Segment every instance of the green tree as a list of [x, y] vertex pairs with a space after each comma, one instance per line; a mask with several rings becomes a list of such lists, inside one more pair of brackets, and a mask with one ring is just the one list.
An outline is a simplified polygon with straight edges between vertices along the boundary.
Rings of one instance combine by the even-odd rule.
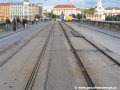
[[94, 14], [94, 8], [89, 8], [91, 9], [84, 9], [84, 13], [93, 14]]
[[38, 15], [35, 15], [35, 19], [36, 18], [40, 19], [40, 15], [36, 14]]
[[72, 14], [72, 17], [75, 18], [76, 18], [75, 14]]
[[113, 16], [112, 15], [108, 15], [108, 17], [107, 15], [105, 20], [108, 21], [112, 21], [113, 20]]
[[77, 12], [76, 18], [80, 20], [82, 17], [82, 15], [78, 13]]

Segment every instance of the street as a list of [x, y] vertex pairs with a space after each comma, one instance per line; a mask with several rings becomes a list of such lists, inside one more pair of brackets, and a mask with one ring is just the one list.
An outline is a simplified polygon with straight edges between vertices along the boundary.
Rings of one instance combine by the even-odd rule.
[[[67, 22], [51, 21], [46, 22], [41, 22], [26, 29], [12, 34], [8, 32], [4, 32], [4, 35], [0, 33], [0, 90], [80, 90], [75, 88], [76, 87], [116, 87], [116, 90], [120, 90], [120, 32], [106, 30], [98, 28], [94, 28], [94, 31], [92, 26], [88, 26], [81, 24], [77, 22]], [[100, 88], [95, 90], [101, 90]]]

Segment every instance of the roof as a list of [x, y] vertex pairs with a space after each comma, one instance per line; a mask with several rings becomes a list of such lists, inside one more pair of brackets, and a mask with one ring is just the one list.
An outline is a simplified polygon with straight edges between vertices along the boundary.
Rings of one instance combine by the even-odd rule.
[[106, 14], [120, 14], [120, 12], [112, 13], [113, 12], [109, 13]]
[[120, 10], [120, 8], [118, 7], [109, 7], [105, 8], [107, 10], [111, 10], [115, 9], [116, 10]]
[[77, 11], [82, 10], [80, 8], [76, 8]]
[[53, 8], [77, 8], [75, 6], [71, 4], [72, 5], [57, 5]]
[[23, 3], [21, 2], [12, 2], [9, 4], [14, 5], [23, 5]]
[[47, 13], [47, 10], [44, 10], [43, 13]]
[[0, 5], [10, 5], [10, 3], [0, 3]]

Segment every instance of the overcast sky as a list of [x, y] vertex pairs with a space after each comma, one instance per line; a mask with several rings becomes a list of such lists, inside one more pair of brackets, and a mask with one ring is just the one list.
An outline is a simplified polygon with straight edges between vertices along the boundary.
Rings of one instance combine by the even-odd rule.
[[[44, 9], [50, 9], [57, 4], [73, 4], [77, 7], [79, 8], [88, 7], [90, 6], [95, 7], [98, 1], [99, 0], [45, 0], [47, 1], [43, 0], [28, 0], [33, 3], [41, 2], [43, 5]], [[120, 7], [120, 0], [102, 0], [103, 7]], [[9, 1], [13, 2], [16, 1], [14, 2], [20, 1], [18, 2], [22, 1], [21, 2], [25, 0], [0, 0], [0, 2], [11, 2]]]

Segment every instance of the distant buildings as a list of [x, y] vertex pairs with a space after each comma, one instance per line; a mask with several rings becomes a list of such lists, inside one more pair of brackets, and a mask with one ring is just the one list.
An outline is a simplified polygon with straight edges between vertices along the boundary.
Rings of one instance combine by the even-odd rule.
[[43, 14], [46, 14], [47, 12], [47, 10], [43, 10]]
[[10, 12], [11, 20], [13, 20], [13, 18], [18, 17], [20, 17], [20, 19], [24, 19], [22, 18], [27, 17], [27, 18], [29, 21], [32, 17], [33, 16], [31, 3], [27, 0], [24, 0], [24, 2], [11, 2], [10, 5]]
[[35, 3], [37, 4], [32, 4], [32, 8], [33, 12], [32, 10], [33, 14], [33, 17], [37, 16], [35, 15], [40, 15], [38, 16], [42, 17], [42, 5], [39, 3]]
[[120, 14], [120, 8], [118, 7], [107, 7], [106, 9], [105, 7], [105, 12], [107, 16], [110, 15], [116, 15]]
[[0, 3], [0, 21], [3, 20], [5, 20], [7, 17], [10, 18], [10, 3]]
[[76, 14], [75, 15], [78, 13], [82, 14], [81, 13], [81, 9], [77, 8], [73, 5], [56, 5], [55, 8], [54, 6], [52, 10], [53, 14], [58, 15], [64, 14], [64, 16], [68, 16], [72, 14]]
[[30, 3], [29, 0], [24, 0], [24, 2], [18, 2], [4, 3], [0, 3], [0, 22], [3, 18], [4, 21], [7, 17], [11, 20], [13, 20], [13, 18], [18, 17], [20, 17], [20, 19], [24, 19], [22, 18], [27, 17], [28, 20], [32, 20], [36, 15], [40, 15], [38, 16], [42, 17], [42, 5], [40, 3], [34, 4]]

